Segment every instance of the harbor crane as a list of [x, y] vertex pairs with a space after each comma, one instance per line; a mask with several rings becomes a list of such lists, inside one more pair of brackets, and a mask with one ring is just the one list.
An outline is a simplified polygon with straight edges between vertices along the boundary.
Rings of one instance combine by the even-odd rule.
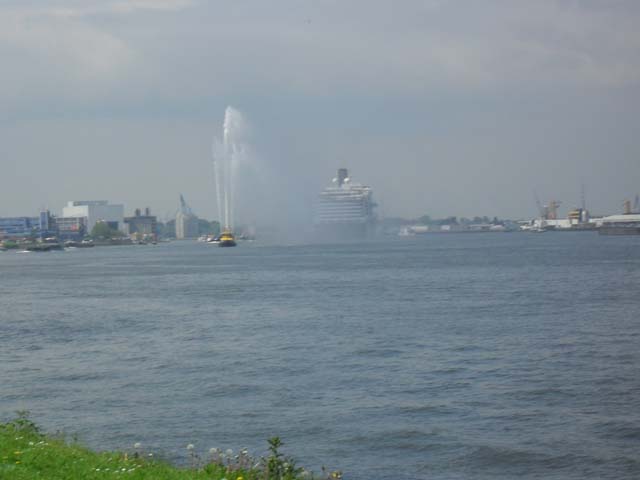
[[194, 215], [193, 211], [189, 205], [186, 202], [182, 194], [180, 194], [180, 206], [179, 210], [182, 214], [187, 215], [193, 216]]
[[638, 194], [636, 194], [633, 203], [633, 207], [630, 199], [625, 199], [623, 202], [623, 214], [627, 215], [632, 214], [636, 214], [640, 213], [640, 198]]
[[548, 205], [543, 205], [540, 200], [536, 192], [534, 190], [534, 196], [539, 213], [541, 218], [547, 220], [555, 220], [558, 218], [557, 211], [562, 202], [555, 200], [551, 200]]
[[560, 201], [555, 200], [551, 200], [547, 206], [545, 206], [545, 208], [547, 212], [547, 219], [550, 219], [555, 220], [558, 218], [557, 211], [562, 202]]
[[545, 218], [546, 214], [546, 213], [541, 203], [536, 191], [534, 189], [534, 192], [533, 192], [537, 208], [541, 218]]

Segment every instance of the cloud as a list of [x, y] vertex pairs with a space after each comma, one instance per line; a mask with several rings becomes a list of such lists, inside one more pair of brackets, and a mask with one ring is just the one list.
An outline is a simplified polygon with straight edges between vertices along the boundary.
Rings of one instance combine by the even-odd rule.
[[303, 2], [288, 0], [276, 3], [253, 0], [234, 2], [178, 0], [104, 0], [30, 2], [25, 0], [0, 7], [0, 52], [7, 61], [0, 99], [17, 109], [30, 108], [34, 100], [60, 103], [69, 108], [90, 104], [94, 110], [110, 106], [173, 108], [200, 104], [213, 97], [297, 96], [313, 98], [354, 95], [375, 98], [394, 96], [417, 97], [447, 93], [497, 92], [530, 89], [618, 88], [638, 85], [640, 78], [640, 31], [636, 29], [640, 8], [629, 2], [612, 2], [604, 6], [598, 2], [508, 2], [500, 0], [463, 4], [457, 2], [408, 0], [399, 4], [371, 0]]
[[131, 13], [140, 10], [149, 10], [172, 11], [180, 10], [194, 6], [196, 1], [192, 0], [119, 0], [105, 6], [104, 6], [102, 11], [110, 11], [114, 13]]
[[290, 1], [275, 4], [260, 2], [225, 3], [213, 2], [200, 4], [183, 23], [167, 25], [161, 42], [138, 38], [146, 58], [144, 68], [139, 68], [140, 80], [155, 87], [164, 99], [178, 93], [192, 98], [216, 95], [296, 94], [320, 97], [339, 95], [390, 96], [418, 96], [449, 91], [462, 92], [517, 90], [525, 88], [615, 88], [638, 84], [640, 77], [640, 33], [635, 26], [640, 14], [634, 6], [608, 9], [582, 2], [513, 2], [491, 1], [461, 5], [457, 2], [408, 2], [354, 1], [350, 2], [323, 1], [306, 4]]
[[195, 5], [191, 0], [116, 0], [118, 1], [48, 2], [44, 5], [27, 2], [15, 2], [0, 7], [0, 53], [4, 59], [3, 74], [0, 80], [0, 98], [6, 106], [16, 106], [36, 100], [47, 103], [56, 98], [66, 101], [79, 100], [83, 101], [104, 95], [105, 90], [123, 78], [132, 64], [140, 60], [135, 46], [114, 32], [92, 21], [98, 16], [131, 14], [140, 11], [170, 11], [179, 10]]
[[[55, 70], [67, 70], [84, 78], [94, 76], [104, 76], [114, 72], [119, 66], [131, 59], [131, 52], [124, 42], [111, 34], [91, 27], [84, 23], [76, 21], [73, 17], [56, 14], [40, 14], [34, 15], [20, 13], [3, 17], [0, 36], [5, 49], [13, 49], [12, 59], [18, 63], [25, 58], [30, 58], [35, 62], [40, 62], [35, 71], [43, 67]], [[24, 73], [18, 70], [18, 74]]]

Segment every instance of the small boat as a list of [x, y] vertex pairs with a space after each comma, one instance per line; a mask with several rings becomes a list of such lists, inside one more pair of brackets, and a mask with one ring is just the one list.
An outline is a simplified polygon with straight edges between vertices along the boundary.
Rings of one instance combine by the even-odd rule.
[[94, 245], [93, 241], [89, 240], [75, 241], [69, 240], [64, 243], [64, 247], [67, 248], [85, 248], [94, 247]]
[[221, 247], [233, 247], [237, 245], [233, 233], [230, 231], [226, 230], [220, 234], [218, 245]]

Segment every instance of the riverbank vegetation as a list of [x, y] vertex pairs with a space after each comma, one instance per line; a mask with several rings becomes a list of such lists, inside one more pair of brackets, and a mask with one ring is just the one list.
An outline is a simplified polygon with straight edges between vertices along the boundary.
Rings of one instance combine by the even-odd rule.
[[252, 458], [245, 449], [235, 455], [231, 450], [223, 451], [213, 448], [201, 456], [193, 445], [187, 445], [188, 467], [179, 468], [157, 458], [137, 443], [128, 450], [119, 452], [95, 452], [75, 442], [70, 442], [59, 436], [45, 434], [24, 414], [20, 414], [17, 419], [0, 425], [0, 479], [25, 480], [39, 479], [58, 480], [90, 480], [121, 479], [142, 480], [279, 480], [342, 479], [341, 472], [323, 472], [322, 476], [318, 477], [297, 466], [295, 461], [280, 452], [281, 442], [277, 436], [269, 440], [269, 452], [266, 457]]

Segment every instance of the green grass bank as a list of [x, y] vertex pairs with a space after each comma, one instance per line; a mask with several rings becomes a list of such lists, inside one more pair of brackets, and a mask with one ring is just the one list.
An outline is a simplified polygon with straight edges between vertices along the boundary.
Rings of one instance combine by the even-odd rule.
[[258, 459], [250, 457], [244, 450], [234, 456], [230, 451], [224, 452], [213, 449], [201, 457], [192, 445], [187, 446], [189, 466], [181, 468], [155, 458], [153, 454], [145, 452], [138, 443], [128, 451], [116, 452], [95, 452], [75, 442], [70, 442], [61, 437], [42, 433], [35, 424], [22, 414], [15, 420], [0, 424], [0, 480], [30, 480], [34, 479], [59, 480], [151, 479], [156, 480], [283, 480], [338, 479], [343, 478], [340, 472], [323, 472], [320, 476], [316, 476], [300, 467], [290, 458], [280, 453], [281, 441], [277, 438], [269, 439], [269, 455]]

